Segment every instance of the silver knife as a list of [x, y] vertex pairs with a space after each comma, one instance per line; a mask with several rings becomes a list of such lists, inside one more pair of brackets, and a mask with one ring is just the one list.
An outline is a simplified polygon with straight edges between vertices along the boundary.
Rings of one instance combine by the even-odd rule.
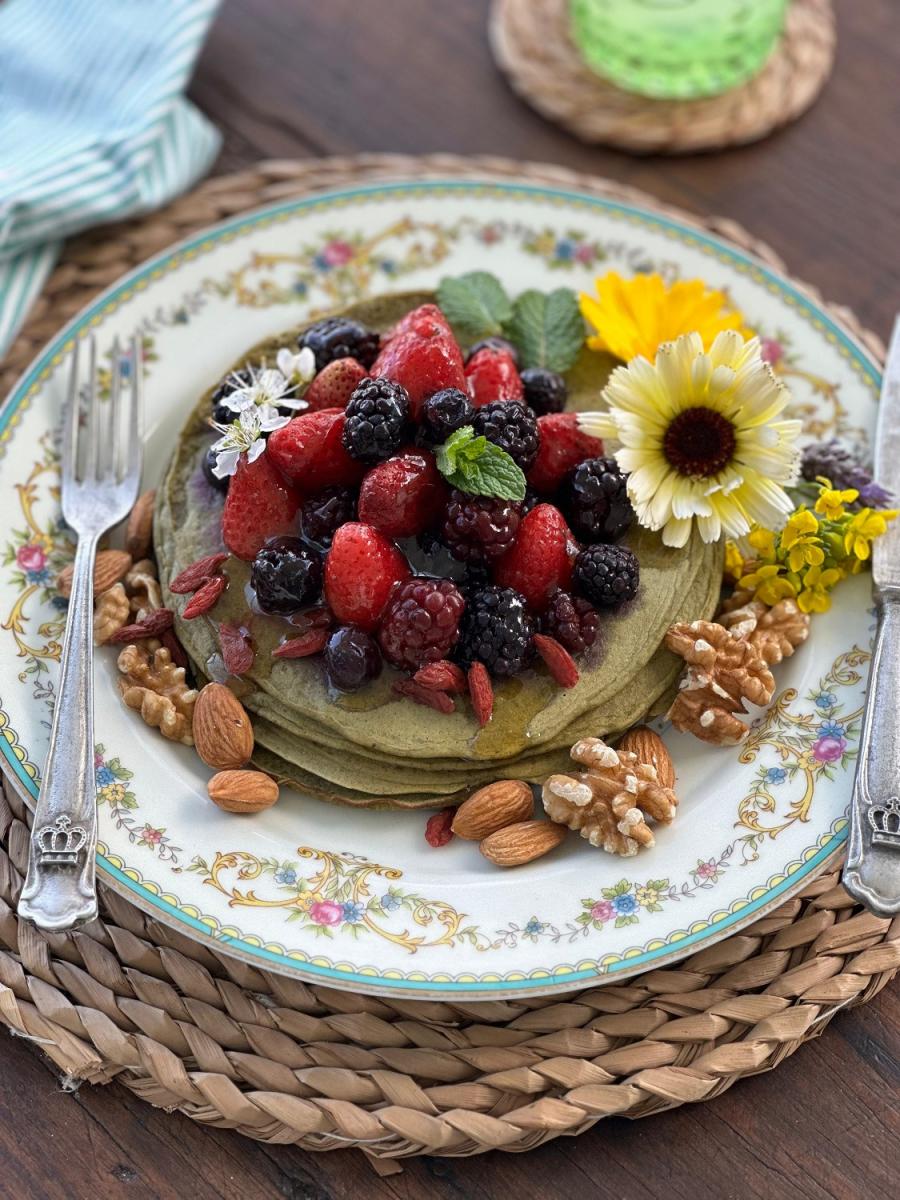
[[[842, 880], [848, 892], [877, 915], [888, 917], [900, 911], [900, 518], [889, 525], [887, 532], [875, 541], [872, 555], [873, 589], [878, 618], [851, 810], [850, 841]], [[897, 316], [886, 360], [876, 433], [875, 478], [896, 497], [900, 497], [900, 316]]]

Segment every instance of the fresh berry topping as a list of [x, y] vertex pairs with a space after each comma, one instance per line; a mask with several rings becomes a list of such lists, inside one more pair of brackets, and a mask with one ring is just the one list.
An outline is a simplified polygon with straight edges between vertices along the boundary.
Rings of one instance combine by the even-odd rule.
[[540, 628], [542, 632], [554, 638], [573, 654], [580, 654], [594, 644], [598, 635], [600, 623], [600, 615], [588, 601], [560, 590], [551, 599], [550, 604], [540, 621]]
[[[182, 619], [187, 620], [192, 620], [211, 610], [215, 605], [227, 586], [227, 580], [225, 576], [215, 575], [206, 580], [194, 593], [182, 612]], [[146, 619], [140, 623], [144, 629], [142, 636], [155, 636], [156, 631], [149, 620]], [[124, 631], [120, 629], [117, 634], [121, 637]], [[134, 640], [134, 634], [128, 640]], [[169, 624], [173, 623], [170, 616]], [[162, 612], [167, 610], [158, 610]]]
[[341, 623], [357, 625], [368, 632], [376, 627], [395, 584], [407, 579], [410, 574], [409, 564], [395, 545], [376, 529], [357, 521], [342, 526], [335, 534], [325, 565], [325, 596], [330, 609]]
[[418, 669], [414, 676], [414, 682], [422, 686], [436, 690], [457, 693], [462, 693], [466, 691], [467, 685], [466, 676], [459, 666], [448, 660], [444, 659], [432, 662]]
[[554, 493], [571, 470], [585, 459], [597, 457], [603, 454], [603, 442], [583, 432], [578, 427], [576, 414], [567, 412], [540, 416], [537, 423], [540, 434], [540, 445], [537, 457], [527, 476], [529, 485], [540, 493], [547, 495]]
[[364, 472], [363, 466], [349, 455], [342, 445], [345, 417], [344, 411], [335, 409], [302, 414], [271, 434], [268, 440], [266, 455], [285, 477], [307, 494], [315, 494], [330, 486], [353, 486], [358, 484]]
[[[276, 469], [273, 456], [267, 451], [251, 463], [242, 454], [231, 483], [222, 515], [222, 537], [227, 548], [239, 558], [251, 562], [268, 538], [293, 532], [301, 495], [285, 481]], [[291, 426], [285, 426], [279, 433]]]
[[391, 598], [383, 617], [378, 639], [386, 660], [398, 668], [413, 671], [427, 663], [445, 659], [457, 641], [460, 619], [465, 607], [463, 595], [451, 580], [437, 580], [419, 576], [400, 585]]
[[497, 401], [523, 401], [524, 389], [513, 358], [509, 351], [483, 348], [469, 358], [465, 370], [469, 393], [476, 408]]
[[435, 464], [434, 456], [428, 450], [408, 450], [373, 467], [364, 478], [359, 495], [359, 520], [374, 526], [389, 537], [399, 538], [417, 535], [431, 525], [446, 501], [448, 489]]
[[460, 635], [454, 656], [466, 669], [476, 662], [482, 663], [491, 674], [500, 677], [515, 675], [529, 663], [533, 654], [533, 624], [522, 595], [509, 587], [489, 586], [469, 596], [460, 627]]
[[571, 533], [560, 511], [551, 504], [541, 503], [523, 518], [513, 546], [493, 567], [494, 581], [504, 587], [514, 589], [524, 597], [532, 610], [539, 613], [544, 611], [556, 590], [567, 590], [571, 579], [573, 550]]
[[227, 425], [233, 421], [237, 414], [224, 402], [226, 398], [239, 389], [251, 387], [254, 381], [254, 373], [249, 366], [245, 367], [231, 373], [221, 380], [211, 395], [212, 419], [218, 423]]
[[[203, 476], [213, 489], [223, 494], [227, 493], [231, 477], [226, 475], [220, 478], [214, 474], [214, 469], [217, 465], [218, 453], [211, 445], [204, 455], [201, 466]], [[229, 422], [233, 420], [234, 414], [232, 413], [225, 419]]]
[[500, 336], [489, 336], [473, 344], [470, 348], [466, 360], [467, 364], [480, 351], [486, 349], [496, 352], [503, 352], [511, 358], [517, 369], [519, 362], [518, 350], [512, 342]]
[[538, 416], [560, 412], [564, 409], [568, 396], [568, 389], [564, 378], [558, 373], [542, 367], [527, 368], [521, 374], [525, 402]]
[[639, 580], [639, 566], [637, 558], [630, 550], [623, 546], [598, 544], [586, 548], [580, 552], [575, 561], [572, 578], [574, 589], [594, 605], [606, 608], [616, 608], [636, 596]]
[[440, 536], [454, 558], [466, 563], [479, 563], [502, 556], [512, 545], [520, 524], [520, 505], [516, 502], [493, 497], [475, 496], [454, 489], [450, 495], [441, 525]]
[[245, 630], [240, 626], [228, 623], [220, 623], [218, 627], [219, 640], [222, 657], [225, 667], [229, 674], [239, 676], [252, 669], [255, 659], [255, 653], [251, 642]]
[[455, 710], [455, 701], [446, 693], [425, 687], [410, 679], [401, 679], [394, 682], [391, 689], [397, 694], [405, 697], [420, 705], [429, 707], [446, 715], [452, 714]]
[[542, 497], [533, 489], [529, 487], [526, 491], [525, 497], [521, 503], [521, 514], [523, 517], [539, 504], [543, 502]]
[[529, 408], [515, 401], [496, 401], [482, 406], [476, 410], [472, 423], [476, 435], [482, 436], [508, 453], [523, 470], [527, 470], [535, 460], [539, 446], [539, 432], [536, 418]]
[[353, 490], [339, 486], [332, 486], [304, 500], [300, 509], [300, 530], [306, 540], [319, 546], [326, 547], [330, 546], [334, 534], [341, 525], [356, 519], [357, 507], [356, 495]]
[[293, 659], [309, 657], [319, 653], [324, 649], [329, 637], [328, 631], [323, 629], [315, 629], [283, 642], [272, 650], [271, 657], [278, 659]]
[[418, 421], [423, 403], [427, 397], [442, 389], [455, 388], [465, 391], [466, 385], [461, 351], [451, 334], [445, 333], [424, 337], [410, 329], [400, 333], [385, 345], [372, 367], [372, 375], [391, 379], [402, 385], [408, 393], [413, 421]]
[[303, 397], [307, 404], [307, 411], [318, 411], [330, 408], [345, 409], [355, 389], [363, 379], [368, 378], [368, 372], [356, 359], [348, 357], [334, 360], [322, 369], [311, 382]]
[[346, 419], [342, 439], [344, 448], [353, 458], [365, 463], [374, 463], [388, 458], [398, 450], [406, 435], [409, 416], [409, 398], [404, 386], [384, 378], [369, 378], [362, 381], [355, 390], [346, 408]]
[[344, 358], [354, 358], [365, 367], [370, 367], [378, 354], [379, 346], [378, 334], [367, 329], [360, 322], [344, 317], [327, 317], [317, 322], [305, 330], [298, 339], [299, 348], [309, 347], [315, 355], [317, 371], [321, 371], [332, 361]]
[[377, 677], [382, 670], [382, 659], [376, 642], [370, 634], [355, 626], [347, 625], [339, 628], [332, 633], [325, 648], [324, 663], [329, 682], [337, 690], [343, 692], [354, 692]]
[[484, 727], [492, 718], [494, 700], [493, 689], [487, 669], [481, 662], [475, 661], [469, 668], [467, 678], [469, 693], [474, 713], [480, 727]]
[[195, 591], [212, 576], [220, 573], [220, 568], [229, 556], [225, 553], [218, 552], [204, 557], [190, 564], [169, 582], [169, 590], [176, 594], [185, 594]]
[[578, 668], [567, 649], [554, 638], [544, 634], [536, 633], [535, 638], [535, 648], [559, 686], [566, 688], [574, 687], [579, 678]]
[[382, 339], [382, 345], [405, 333], [413, 333], [422, 338], [452, 337], [452, 331], [442, 310], [436, 304], [425, 304], [405, 314]]
[[471, 424], [474, 413], [467, 394], [457, 388], [445, 388], [426, 399], [422, 407], [420, 437], [424, 444], [435, 446], [442, 444], [453, 433], [467, 424]]
[[456, 809], [452, 807], [447, 807], [431, 815], [426, 823], [425, 838], [430, 846], [438, 848], [449, 843], [453, 839], [452, 824]]
[[320, 598], [323, 579], [322, 556], [296, 537], [279, 537], [268, 541], [256, 555], [251, 568], [251, 582], [260, 609], [268, 613], [288, 615], [312, 604]]
[[574, 533], [585, 542], [611, 542], [619, 540], [631, 525], [634, 515], [627, 491], [627, 480], [614, 458], [593, 458], [580, 463], [567, 478], [563, 486], [562, 501], [563, 509]]

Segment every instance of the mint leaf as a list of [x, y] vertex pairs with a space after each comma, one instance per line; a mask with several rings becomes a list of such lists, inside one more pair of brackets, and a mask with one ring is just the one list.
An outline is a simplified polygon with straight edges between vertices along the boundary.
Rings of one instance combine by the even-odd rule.
[[560, 288], [548, 294], [532, 289], [521, 294], [514, 303], [512, 315], [506, 326], [506, 333], [519, 349], [523, 367], [545, 367], [556, 372], [564, 372], [573, 364], [584, 342], [585, 328], [574, 293], [569, 288]]
[[476, 436], [472, 426], [465, 426], [453, 434], [436, 452], [436, 462], [438, 469], [451, 485], [461, 491], [474, 495], [488, 496], [517, 501], [525, 497], [526, 483], [524, 474], [508, 453], [482, 436]]
[[504, 325], [510, 320], [513, 311], [511, 303], [499, 281], [492, 274], [482, 271], [474, 271], [459, 276], [443, 278], [439, 286], [437, 296], [439, 305], [458, 336], [473, 341], [488, 337], [502, 334]]

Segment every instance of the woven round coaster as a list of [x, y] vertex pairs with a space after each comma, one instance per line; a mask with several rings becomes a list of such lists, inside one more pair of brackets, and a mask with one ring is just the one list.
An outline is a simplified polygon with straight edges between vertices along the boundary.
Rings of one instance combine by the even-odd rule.
[[799, 117], [815, 100], [830, 74], [835, 52], [835, 23], [831, 0], [792, 0], [781, 40], [761, 71], [744, 84], [720, 96], [688, 101], [655, 100], [629, 93], [604, 80], [589, 68], [571, 38], [568, 18], [569, 0], [494, 0], [489, 30], [494, 56], [516, 92], [543, 115], [588, 142], [603, 143], [637, 153], [687, 153], [753, 142]]
[[[773, 1068], [824, 1028], [838, 1010], [874, 997], [900, 967], [900, 918], [884, 921], [862, 910], [841, 888], [834, 868], [754, 925], [669, 969], [651, 971], [628, 982], [550, 998], [475, 1003], [380, 999], [267, 974], [206, 943], [200, 945], [102, 888], [100, 919], [68, 935], [44, 935], [15, 915], [26, 864], [29, 814], [10, 787], [0, 794], [0, 1018], [10, 1029], [37, 1042], [67, 1076], [96, 1083], [117, 1079], [148, 1102], [260, 1140], [323, 1150], [357, 1146], [376, 1161], [418, 1154], [471, 1155], [491, 1149], [526, 1150], [558, 1136], [579, 1134], [608, 1115], [639, 1117], [716, 1096], [741, 1077]], [[662, 207], [644, 193], [560, 169], [495, 159], [372, 157], [272, 163], [210, 181], [160, 214], [83, 238], [69, 246], [39, 306], [0, 371], [0, 396], [42, 343], [94, 294], [140, 260], [200, 227], [266, 202], [322, 188], [389, 178], [459, 177], [524, 179]], [[711, 219], [702, 223], [777, 268], [778, 257], [731, 222]], [[842, 308], [831, 311], [878, 355], [884, 347]]]

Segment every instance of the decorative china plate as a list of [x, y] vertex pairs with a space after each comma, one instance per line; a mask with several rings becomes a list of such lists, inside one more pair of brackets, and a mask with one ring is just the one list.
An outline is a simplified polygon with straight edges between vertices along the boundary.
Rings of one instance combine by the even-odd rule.
[[[860, 575], [838, 590], [832, 612], [816, 617], [808, 647], [778, 667], [776, 698], [740, 747], [712, 748], [670, 731], [665, 734], [678, 771], [681, 805], [675, 824], [658, 832], [656, 847], [628, 860], [609, 856], [571, 836], [555, 854], [513, 871], [497, 871], [467, 842], [432, 850], [424, 841], [425, 814], [340, 809], [287, 791], [276, 807], [248, 819], [228, 815], [208, 802], [207, 772], [192, 750], [164, 741], [118, 699], [114, 651], [97, 651], [96, 769], [100, 824], [98, 864], [104, 882], [162, 921], [261, 967], [373, 993], [479, 998], [549, 993], [668, 964], [741, 928], [798, 890], [841, 849], [857, 748], [870, 641], [869, 581]], [[435, 287], [442, 276], [478, 268], [493, 271], [511, 292], [566, 284], [578, 290], [610, 268], [699, 278], [726, 291], [767, 345], [767, 355], [794, 394], [793, 410], [809, 435], [866, 443], [874, 421], [880, 372], [860, 344], [790, 283], [715, 237], [647, 211], [585, 195], [531, 186], [450, 182], [373, 186], [296, 200], [240, 217], [192, 238], [133, 272], [85, 309], [32, 364], [0, 412], [0, 503], [4, 516], [0, 570], [0, 747], [3, 769], [28, 802], [35, 800], [47, 746], [66, 608], [53, 583], [73, 551], [58, 505], [58, 424], [72, 342], [94, 333], [107, 360], [115, 340], [141, 333], [146, 357], [146, 486], [159, 479], [187, 411], [243, 348], [327, 309], [385, 291]]]

